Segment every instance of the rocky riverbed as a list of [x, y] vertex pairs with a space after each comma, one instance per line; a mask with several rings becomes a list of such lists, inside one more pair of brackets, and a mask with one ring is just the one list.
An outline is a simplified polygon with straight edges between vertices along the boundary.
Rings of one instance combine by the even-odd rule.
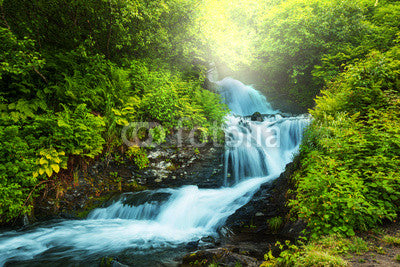
[[[141, 170], [131, 161], [115, 155], [94, 161], [90, 164], [85, 172], [80, 172], [75, 183], [65, 190], [56, 201], [54, 194], [50, 194], [43, 198], [38, 197], [34, 215], [24, 220], [24, 224], [34, 221], [58, 218], [78, 219], [86, 216], [91, 209], [101, 206], [105, 201], [118, 194], [149, 189], [179, 187], [183, 185], [195, 184], [202, 188], [218, 188], [223, 184], [224, 174], [223, 158], [225, 150], [223, 146], [207, 143], [199, 147], [191, 144], [187, 134], [181, 146], [177, 146], [173, 135], [168, 137], [167, 142], [154, 148], [146, 150], [149, 161], [149, 166]], [[185, 249], [189, 252], [183, 259], [176, 259], [175, 263], [184, 266], [196, 264], [207, 265], [212, 262], [216, 262], [229, 266], [234, 266], [237, 262], [245, 266], [257, 266], [263, 261], [263, 256], [269, 249], [273, 248], [276, 241], [296, 238], [304, 227], [301, 223], [289, 222], [287, 218], [288, 209], [285, 204], [287, 199], [287, 191], [291, 186], [289, 177], [300, 163], [296, 160], [287, 166], [286, 171], [276, 180], [263, 184], [249, 203], [239, 209], [227, 219], [225, 226], [220, 229], [220, 239], [216, 240], [212, 238], [202, 240], [203, 246], [198, 247], [198, 243], [188, 244]]]
[[286, 170], [280, 177], [273, 181], [262, 185], [250, 202], [239, 209], [232, 215], [227, 220], [224, 227], [220, 230], [221, 234], [221, 239], [215, 248], [200, 250], [186, 255], [183, 259], [182, 266], [189, 266], [195, 262], [205, 265], [212, 262], [224, 264], [223, 266], [234, 266], [239, 263], [243, 266], [259, 266], [262, 262], [264, 258], [264, 254], [271, 249], [278, 251], [275, 247], [276, 241], [293, 240], [297, 238], [305, 228], [305, 224], [299, 221], [295, 222], [291, 222], [288, 218], [289, 209], [286, 205], [288, 194], [288, 189], [292, 187], [290, 177], [297, 168], [300, 160], [297, 157], [294, 162], [287, 165]]
[[118, 152], [112, 153], [108, 156], [90, 162], [85, 171], [76, 171], [74, 181], [69, 184], [53, 190], [36, 198], [35, 210], [32, 216], [23, 218], [18, 224], [27, 224], [31, 222], [59, 218], [66, 218], [70, 219], [85, 217], [87, 213], [115, 195], [125, 192], [132, 192], [150, 189], [179, 187], [185, 185], [194, 184], [202, 188], [216, 188], [222, 186], [224, 175], [223, 160], [224, 146], [213, 142], [205, 143], [199, 146], [192, 143], [189, 137], [189, 133], [183, 133], [182, 144], [177, 146], [177, 135], [170, 135], [165, 143], [146, 151], [149, 163], [147, 168], [139, 169], [132, 160], [127, 159]]

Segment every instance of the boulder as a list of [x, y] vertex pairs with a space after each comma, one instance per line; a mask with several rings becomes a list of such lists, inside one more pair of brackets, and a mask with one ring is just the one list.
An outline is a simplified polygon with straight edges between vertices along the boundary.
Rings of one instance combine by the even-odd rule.
[[251, 115], [251, 119], [252, 121], [256, 121], [263, 122], [263, 119], [264, 121], [262, 114], [260, 112], [256, 112]]

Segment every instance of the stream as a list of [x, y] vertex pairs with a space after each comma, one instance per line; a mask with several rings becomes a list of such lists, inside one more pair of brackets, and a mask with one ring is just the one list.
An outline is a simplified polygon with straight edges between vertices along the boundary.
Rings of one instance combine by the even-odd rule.
[[[215, 189], [200, 189], [194, 184], [175, 189], [163, 189], [123, 194], [100, 208], [93, 210], [85, 220], [68, 220], [45, 222], [31, 226], [24, 230], [0, 232], [0, 266], [57, 266], [98, 265], [102, 257], [113, 257], [126, 264], [137, 266], [155, 266], [169, 262], [173, 263], [175, 258], [189, 252], [187, 248], [188, 243], [199, 242], [199, 246], [206, 246], [208, 237], [218, 238], [220, 229], [228, 217], [249, 201], [262, 184], [277, 178], [298, 151], [304, 129], [309, 123], [309, 118], [303, 115], [297, 116], [286, 116], [271, 108], [265, 97], [253, 88], [231, 78], [227, 78], [218, 82], [223, 100], [232, 111], [226, 118], [225, 182], [223, 187]], [[255, 112], [262, 113], [262, 121], [253, 121], [248, 117]]]

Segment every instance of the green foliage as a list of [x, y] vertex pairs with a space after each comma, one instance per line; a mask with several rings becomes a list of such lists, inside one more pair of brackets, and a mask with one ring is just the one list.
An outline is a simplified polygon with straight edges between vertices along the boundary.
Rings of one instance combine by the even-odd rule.
[[5, 123], [9, 124], [21, 122], [28, 120], [26, 119], [34, 118], [36, 112], [43, 111], [47, 110], [47, 106], [45, 101], [38, 99], [28, 100], [24, 99], [20, 99], [17, 101], [9, 104], [4, 101], [0, 105], [0, 119]]
[[316, 243], [303, 244], [301, 241], [299, 245], [291, 244], [290, 241], [285, 241], [284, 245], [277, 241], [276, 245], [281, 251], [278, 257], [274, 257], [270, 250], [264, 257], [266, 261], [259, 266], [265, 267], [272, 266], [339, 266], [348, 266], [348, 263], [343, 259], [335, 252], [323, 247], [323, 245]]
[[34, 148], [30, 146], [29, 141], [21, 134], [22, 130], [20, 126], [14, 125], [10, 126], [0, 126], [0, 140], [1, 144], [0, 151], [0, 222], [8, 221], [21, 214], [24, 213], [30, 212], [32, 208], [32, 202], [28, 200], [28, 196], [32, 188], [39, 182], [32, 174], [36, 166], [36, 152]]
[[312, 100], [322, 85], [321, 80], [313, 78], [312, 72], [315, 66], [320, 64], [322, 56], [327, 53], [335, 55], [359, 44], [363, 35], [367, 33], [368, 29], [364, 22], [364, 9], [360, 1], [331, 1], [315, 0], [311, 1], [295, 0], [289, 0], [268, 8], [261, 18], [257, 26], [260, 30], [256, 51], [258, 55], [256, 63], [257, 71], [265, 74], [264, 79], [268, 87], [293, 100], [299, 105], [308, 107], [312, 106]]
[[400, 237], [393, 236], [387, 235], [385, 235], [382, 239], [382, 241], [390, 245], [399, 246], [400, 246]]
[[274, 232], [278, 231], [281, 227], [282, 228], [284, 222], [282, 217], [278, 216], [276, 217], [272, 217], [274, 218], [269, 219], [268, 224], [270, 229]]
[[39, 152], [40, 158], [36, 159], [36, 163], [38, 166], [38, 170], [34, 172], [33, 173], [33, 177], [35, 178], [44, 173], [46, 173], [49, 178], [53, 175], [53, 170], [55, 173], [59, 173], [60, 169], [60, 168], [67, 169], [67, 160], [65, 156], [65, 152], [64, 151], [58, 152], [53, 148], [52, 149], [48, 149], [42, 150]]
[[29, 73], [35, 70], [39, 69], [43, 66], [44, 62], [41, 58], [40, 54], [34, 50], [34, 40], [27, 38], [20, 40], [12, 33], [10, 29], [6, 28], [0, 26], [0, 80], [3, 78], [12, 78], [9, 76], [18, 75], [23, 75], [25, 76]]
[[127, 157], [133, 159], [136, 165], [139, 169], [143, 169], [147, 167], [149, 163], [149, 159], [148, 158], [145, 149], [141, 147], [136, 146], [132, 146], [130, 147], [129, 147], [126, 153]]
[[278, 257], [274, 257], [271, 250], [264, 257], [266, 261], [261, 266], [265, 267], [270, 266], [348, 266], [348, 262], [341, 258], [349, 253], [364, 253], [369, 251], [368, 243], [359, 237], [352, 238], [350, 239], [335, 235], [330, 235], [328, 236], [324, 236], [317, 240], [306, 242], [299, 240], [297, 244], [293, 244], [289, 241], [287, 241], [283, 244], [278, 241], [276, 245], [281, 251]]
[[29, 103], [20, 99], [15, 105], [8, 104], [5, 108], [11, 113], [2, 112], [0, 141], [4, 145], [0, 147], [1, 160], [0, 164], [1, 172], [1, 202], [0, 217], [2, 222], [8, 221], [14, 217], [32, 211], [32, 199], [46, 182], [47, 177], [54, 177], [62, 169], [66, 169], [69, 157], [74, 155], [82, 157], [93, 157], [101, 153], [104, 141], [101, 135], [104, 128], [104, 122], [101, 118], [90, 113], [83, 104], [72, 111], [67, 108], [62, 112], [54, 114], [48, 113], [37, 115], [35, 109], [30, 109], [30, 103], [25, 106], [20, 103]]
[[104, 122], [101, 117], [94, 115], [89, 112], [84, 104], [80, 104], [74, 111], [72, 111], [65, 107], [64, 112], [61, 112], [56, 115], [57, 122], [57, 126], [52, 125], [54, 129], [52, 143], [56, 147], [61, 147], [67, 154], [76, 155], [93, 158], [102, 152], [104, 141], [101, 135], [104, 129]]
[[149, 130], [149, 133], [153, 139], [154, 142], [158, 144], [165, 142], [166, 138], [166, 131], [163, 127], [159, 126], [157, 126]]
[[[157, 122], [150, 128], [149, 133], [157, 144], [163, 143], [174, 127], [200, 128], [209, 133], [223, 122], [223, 118], [227, 111], [217, 95], [203, 89], [200, 85], [204, 82], [205, 66], [205, 52], [198, 49], [201, 43], [195, 24], [197, 17], [193, 12], [199, 9], [191, 0], [139, 1], [118, 0], [104, 1], [61, 0], [49, 1], [5, 0], [0, 2], [0, 113], [1, 141], [8, 144], [0, 148], [0, 152], [3, 156], [0, 165], [2, 171], [0, 185], [0, 223], [31, 210], [32, 200], [42, 188], [58, 183], [74, 172], [61, 170], [67, 167], [71, 169], [80, 162], [101, 155], [104, 150], [108, 153], [122, 149], [121, 130], [131, 122], [140, 121]], [[144, 148], [128, 149], [128, 154], [141, 169], [149, 164]], [[147, 133], [139, 132], [135, 138], [145, 138]]]
[[156, 71], [152, 70], [152, 66], [147, 66], [141, 62], [135, 62], [135, 65], [131, 65], [131, 75], [134, 80], [133, 85], [136, 93], [126, 100], [120, 110], [114, 109], [113, 111], [118, 118], [117, 123], [125, 126], [134, 121], [139, 121], [158, 122], [168, 130], [177, 127], [185, 126], [189, 128], [199, 127], [203, 127], [209, 130], [216, 126], [220, 126], [228, 110], [222, 104], [220, 98], [216, 94], [201, 88], [200, 81], [192, 79], [187, 80], [164, 69]]
[[399, 93], [400, 55], [398, 46], [385, 53], [373, 52], [365, 60], [349, 66], [346, 71], [330, 84], [327, 90], [323, 92], [323, 96], [317, 99], [317, 106], [311, 113], [315, 119], [306, 134], [302, 149], [302, 167], [294, 176], [297, 186], [297, 198], [291, 202], [292, 211], [297, 212], [299, 217], [308, 222], [315, 236], [322, 234], [340, 233], [353, 236], [355, 230], [366, 230], [375, 226], [385, 219], [394, 220], [399, 212], [398, 202], [400, 197], [400, 157], [400, 124]]
[[[374, 48], [384, 52], [395, 45], [399, 28], [398, 19], [400, 12], [400, 3], [392, 1], [379, 1], [379, 5], [375, 6], [373, 1], [365, 0], [328, 1], [320, 0], [286, 0], [282, 1], [254, 1], [255, 9], [241, 11], [249, 12], [248, 19], [241, 19], [242, 28], [254, 35], [250, 48], [252, 56], [248, 55], [251, 71], [245, 66], [245, 73], [251, 73], [251, 82], [255, 83], [269, 95], [269, 99], [276, 101], [286, 100], [295, 109], [304, 111], [314, 106], [313, 98], [319, 94], [320, 90], [340, 73], [344, 71], [346, 65], [353, 63], [364, 57]], [[236, 24], [231, 24], [232, 28]]]

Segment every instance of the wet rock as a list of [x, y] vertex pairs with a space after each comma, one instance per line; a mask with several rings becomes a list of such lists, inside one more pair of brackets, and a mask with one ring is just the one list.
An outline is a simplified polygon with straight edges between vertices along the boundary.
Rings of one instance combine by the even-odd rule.
[[242, 266], [255, 267], [260, 265], [262, 262], [252, 257], [251, 257], [234, 252], [227, 248], [218, 248], [214, 249], [210, 249], [199, 251], [195, 253], [189, 254], [184, 257], [182, 261], [182, 266], [188, 266], [192, 265], [196, 262], [203, 265], [207, 265], [213, 263], [223, 264], [223, 266], [237, 266], [239, 263]]
[[300, 221], [290, 222], [286, 223], [280, 232], [280, 234], [287, 237], [288, 238], [293, 239], [297, 238], [306, 227], [308, 225], [304, 222], [299, 220]]
[[23, 219], [23, 226], [25, 227], [29, 225], [30, 223], [29, 219], [27, 214], [24, 214]]
[[157, 150], [153, 151], [151, 151], [148, 155], [147, 157], [150, 159], [156, 159], [161, 157], [165, 155], [164, 154], [163, 151]]
[[114, 267], [128, 267], [130, 266], [121, 263], [115, 260], [114, 259], [111, 263], [111, 266]]
[[215, 243], [215, 238], [211, 236], [209, 236], [201, 238], [201, 241], [207, 243]]
[[286, 205], [286, 192], [291, 186], [290, 178], [293, 173], [298, 167], [299, 161], [299, 157], [296, 157], [294, 161], [286, 166], [286, 170], [276, 180], [263, 184], [248, 203], [240, 208], [232, 215], [228, 218], [224, 227], [220, 229], [221, 234], [224, 236], [227, 243], [231, 242], [236, 236], [244, 232], [257, 233], [256, 238], [262, 238], [270, 239], [271, 243], [275, 242], [277, 238], [288, 239], [294, 239], [298, 237], [301, 231], [305, 228], [305, 224], [298, 222], [293, 223], [284, 221], [283, 227], [277, 232], [272, 229], [269, 229], [268, 221], [274, 217], [280, 217], [285, 218], [289, 210], [289, 209]]
[[107, 257], [102, 257], [99, 264], [100, 267], [128, 267], [128, 265], [123, 264], [119, 262], [117, 258]]
[[[63, 196], [56, 200], [55, 190], [48, 193], [46, 199], [38, 198], [35, 204], [34, 219], [30, 222], [62, 218], [80, 218], [90, 210], [100, 206], [103, 202], [115, 194], [119, 195], [124, 192], [133, 192], [139, 190], [178, 187], [185, 185], [194, 184], [202, 188], [218, 188], [223, 184], [224, 176], [223, 162], [224, 146], [218, 146], [210, 142], [201, 147], [197, 147], [191, 143], [189, 132], [182, 134], [182, 142], [178, 145], [176, 136], [172, 135], [167, 136], [167, 142], [147, 150], [149, 162], [149, 168], [139, 169], [132, 160], [122, 157], [119, 162], [113, 161], [111, 157], [106, 157], [95, 161], [87, 167], [87, 171], [77, 170], [77, 182], [64, 192]], [[20, 217], [18, 224], [22, 226], [24, 222]]]
[[189, 242], [186, 244], [186, 248], [189, 250], [196, 250], [198, 248], [199, 242], [201, 240], [196, 240], [198, 241]]
[[257, 121], [262, 122], [264, 120], [262, 115], [260, 114], [262, 113], [256, 112], [252, 114], [251, 117], [250, 117], [252, 121]]

